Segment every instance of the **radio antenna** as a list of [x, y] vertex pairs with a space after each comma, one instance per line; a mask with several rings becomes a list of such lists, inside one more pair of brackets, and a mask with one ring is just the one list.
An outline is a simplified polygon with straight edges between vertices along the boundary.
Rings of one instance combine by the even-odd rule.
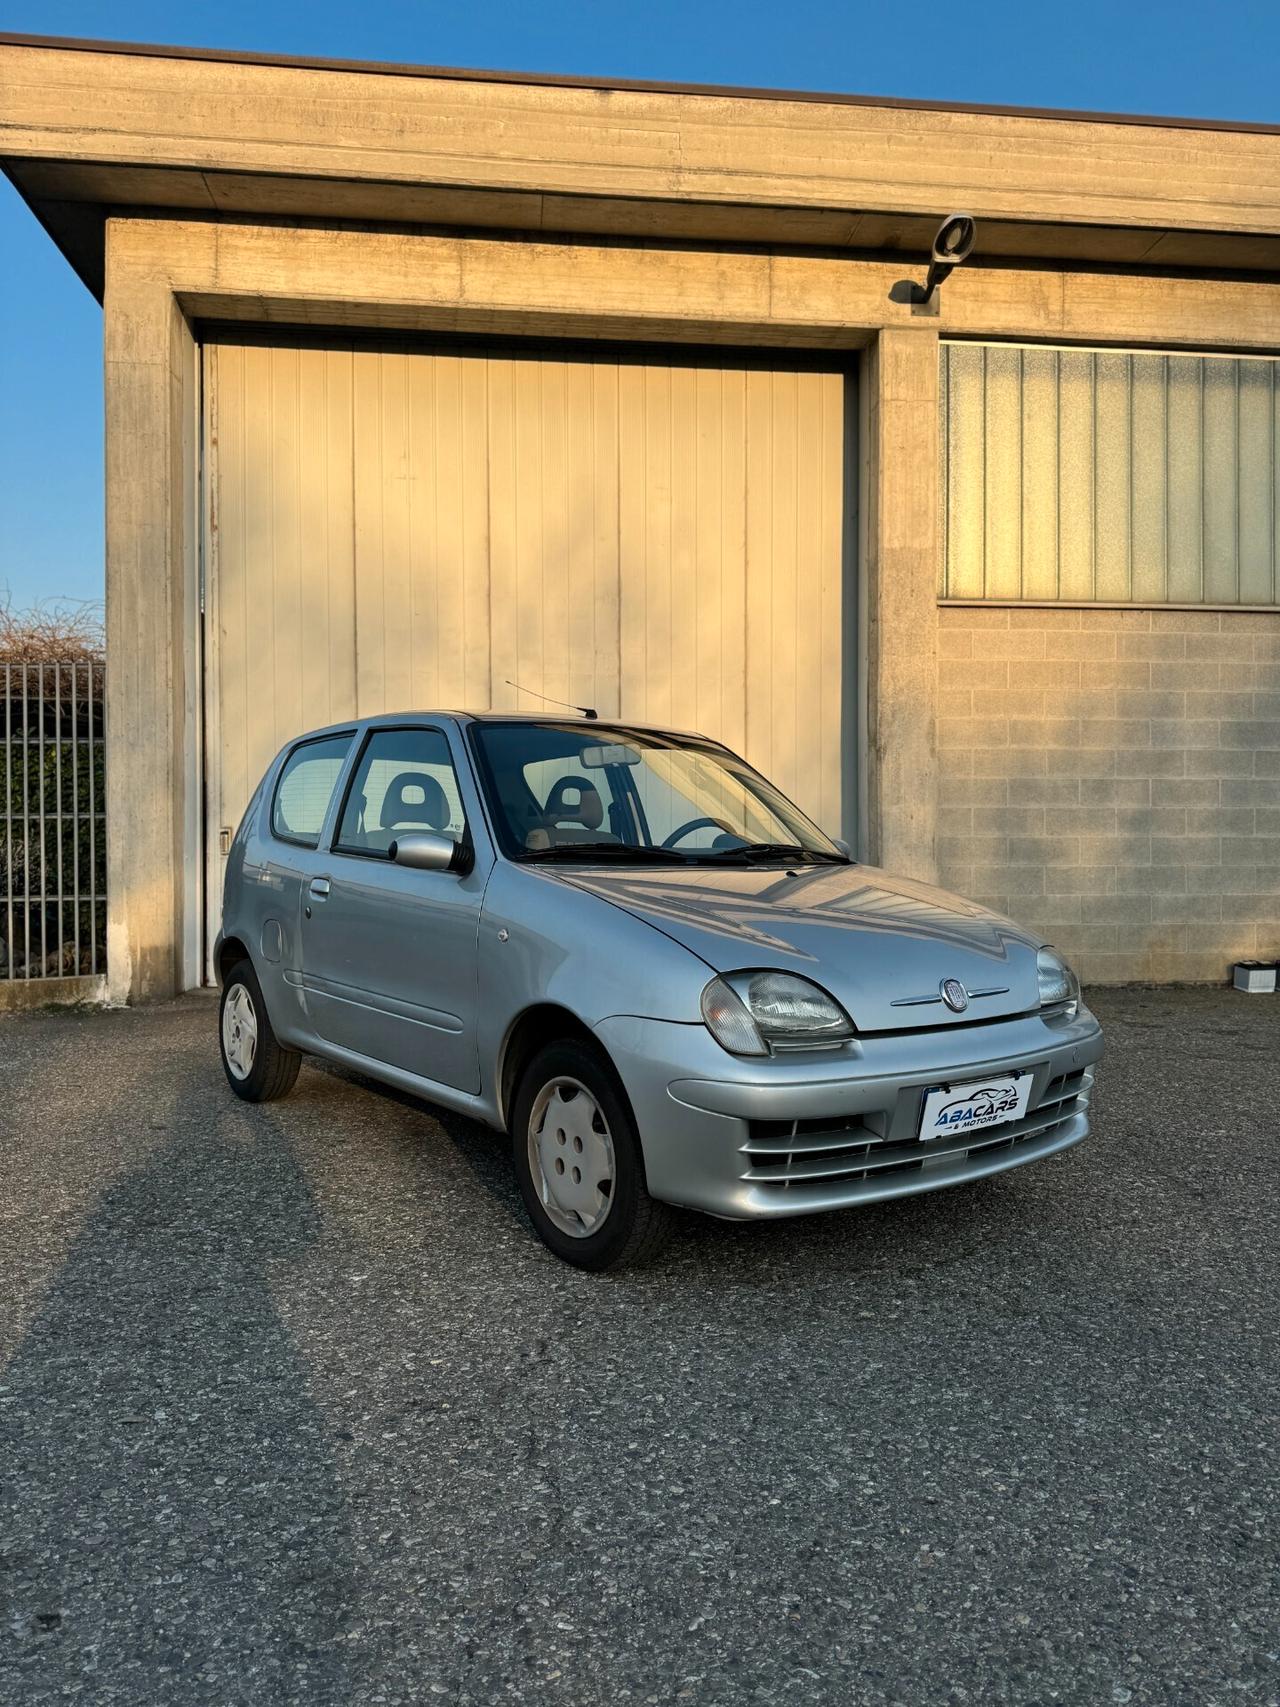
[[545, 702], [559, 705], [567, 709], [573, 709], [579, 712], [588, 720], [597, 720], [598, 712], [592, 707], [577, 705], [559, 700], [536, 691], [525, 688], [520, 684], [508, 678], [505, 684], [511, 686], [519, 692], [529, 694]]

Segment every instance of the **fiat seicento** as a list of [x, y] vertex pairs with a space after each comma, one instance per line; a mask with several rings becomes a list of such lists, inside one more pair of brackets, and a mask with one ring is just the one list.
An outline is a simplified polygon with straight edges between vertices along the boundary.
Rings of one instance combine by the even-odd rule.
[[651, 1256], [668, 1236], [673, 1205], [740, 1220], [808, 1214], [952, 1186], [1048, 1157], [1081, 1141], [1102, 1034], [1067, 963], [1034, 933], [955, 895], [857, 863], [751, 766], [714, 740], [625, 722], [415, 712], [345, 723], [290, 742], [259, 784], [230, 849], [217, 954], [222, 1062], [232, 1091], [252, 1102], [286, 1095], [309, 1052], [508, 1131], [520, 1190], [535, 1230], [560, 1258], [596, 1270]]

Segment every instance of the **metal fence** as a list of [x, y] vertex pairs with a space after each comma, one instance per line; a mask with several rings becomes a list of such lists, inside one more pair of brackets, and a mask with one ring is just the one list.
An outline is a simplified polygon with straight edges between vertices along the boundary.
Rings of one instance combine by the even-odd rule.
[[0, 983], [105, 974], [106, 898], [105, 867], [103, 666], [97, 663], [0, 664], [0, 783]]

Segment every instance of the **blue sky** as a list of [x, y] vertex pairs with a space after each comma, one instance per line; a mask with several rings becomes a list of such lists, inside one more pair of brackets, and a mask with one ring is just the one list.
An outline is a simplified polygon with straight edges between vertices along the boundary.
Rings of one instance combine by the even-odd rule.
[[[649, 0], [570, 4], [563, 0], [465, 0], [461, 3], [313, 0], [306, 5], [230, 0], [198, 11], [147, 0], [0, 0], [0, 30], [479, 67], [822, 89], [955, 100], [1280, 121], [1280, 7], [1275, 0], [1130, 0], [1081, 0], [1067, 8], [994, 0], [981, 4], [840, 0]], [[21, 606], [41, 597], [100, 598], [102, 585], [101, 312], [8, 184], [0, 181], [0, 586]]]

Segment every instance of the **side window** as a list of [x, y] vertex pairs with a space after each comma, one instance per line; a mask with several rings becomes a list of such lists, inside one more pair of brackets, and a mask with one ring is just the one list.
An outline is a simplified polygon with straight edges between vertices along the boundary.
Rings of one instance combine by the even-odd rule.
[[368, 740], [347, 795], [335, 846], [341, 851], [385, 856], [396, 837], [409, 830], [430, 830], [460, 842], [467, 828], [447, 739], [438, 729], [376, 730]]
[[317, 845], [332, 793], [350, 747], [351, 735], [344, 734], [301, 744], [290, 753], [278, 778], [272, 808], [272, 832], [279, 838], [310, 847]]

